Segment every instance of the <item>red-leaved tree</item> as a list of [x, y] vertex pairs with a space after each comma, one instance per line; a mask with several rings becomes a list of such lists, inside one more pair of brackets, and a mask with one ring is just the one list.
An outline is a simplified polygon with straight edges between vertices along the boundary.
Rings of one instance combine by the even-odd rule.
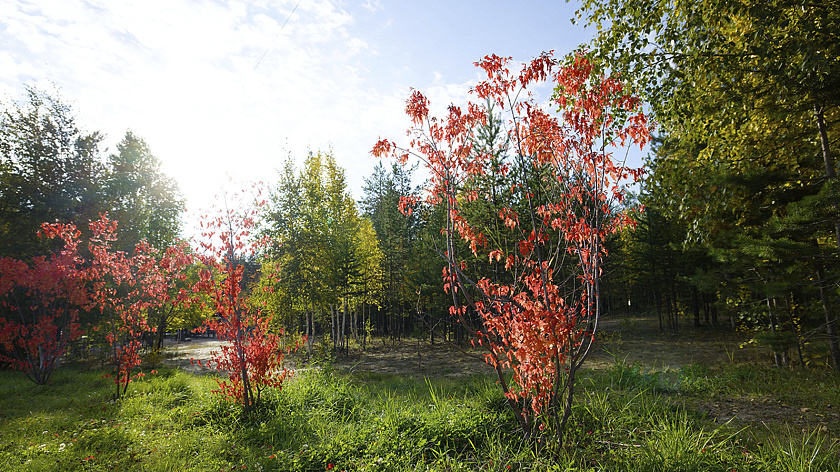
[[245, 261], [255, 256], [268, 242], [267, 238], [253, 235], [255, 219], [265, 200], [252, 201], [246, 192], [232, 195], [224, 194], [222, 204], [215, 216], [202, 218], [201, 224], [203, 240], [200, 244], [204, 252], [198, 257], [205, 267], [200, 273], [200, 281], [194, 289], [210, 296], [216, 315], [205, 321], [204, 327], [214, 331], [219, 339], [226, 342], [219, 351], [214, 352], [212, 361], [218, 371], [228, 374], [227, 379], [216, 380], [220, 388], [217, 392], [242, 404], [245, 412], [250, 412], [259, 404], [262, 390], [266, 387], [282, 388], [283, 382], [291, 373], [284, 365], [284, 352], [280, 346], [282, 331], [270, 330], [268, 320], [261, 311], [252, 309], [243, 279]]
[[137, 268], [137, 262], [145, 260], [142, 255], [137, 258], [124, 252], [113, 249], [113, 244], [117, 239], [117, 221], [110, 220], [104, 213], [100, 219], [89, 223], [93, 234], [88, 245], [92, 259], [87, 271], [91, 296], [91, 308], [101, 310], [103, 317], [104, 327], [111, 352], [110, 356], [114, 366], [114, 373], [108, 375], [115, 383], [115, 399], [124, 395], [131, 381], [144, 375], [141, 373], [133, 374], [134, 370], [141, 364], [140, 351], [144, 334], [154, 330], [147, 323], [146, 312], [152, 304]]
[[89, 248], [92, 258], [87, 271], [92, 308], [100, 310], [104, 317], [104, 326], [114, 368], [114, 373], [108, 376], [113, 379], [116, 388], [115, 399], [124, 395], [131, 381], [145, 375], [141, 372], [133, 373], [141, 363], [140, 353], [144, 336], [156, 330], [148, 324], [149, 310], [189, 304], [191, 300], [191, 292], [175, 286], [186, 279], [186, 269], [193, 259], [185, 243], [179, 242], [161, 251], [152, 247], [145, 241], [138, 242], [132, 255], [113, 249], [113, 242], [117, 240], [117, 222], [109, 219], [106, 215], [101, 215], [99, 220], [89, 223], [92, 233]]
[[187, 309], [196, 301], [187, 281], [187, 268], [194, 263], [195, 258], [186, 241], [178, 240], [172, 245], [162, 250], [155, 248], [143, 240], [135, 246], [133, 258], [139, 285], [146, 300], [146, 318], [148, 323], [153, 311], [159, 324], [151, 331], [157, 331], [157, 338], [154, 348], [157, 352], [161, 347], [164, 334], [161, 330], [165, 330], [167, 321], [176, 310]]
[[134, 369], [141, 364], [140, 349], [143, 335], [154, 330], [147, 325], [147, 310], [188, 304], [190, 292], [176, 288], [176, 284], [185, 279], [185, 269], [192, 261], [186, 243], [180, 242], [162, 252], [141, 241], [131, 256], [113, 249], [112, 244], [116, 239], [117, 222], [102, 214], [99, 220], [89, 223], [93, 234], [88, 244], [91, 258], [85, 262], [78, 253], [79, 233], [73, 224], [43, 224], [39, 236], [46, 238], [60, 238], [64, 244], [59, 251], [47, 257], [36, 257], [31, 264], [9, 258], [0, 259], [0, 344], [0, 359], [25, 372], [30, 379], [39, 384], [47, 383], [57, 360], [65, 351], [68, 342], [83, 334], [78, 319], [79, 310], [95, 310], [101, 312], [115, 372], [110, 376], [115, 382], [117, 399], [124, 394], [131, 380], [143, 374], [133, 374]]
[[84, 273], [80, 268], [81, 258], [77, 250], [79, 233], [73, 224], [45, 224], [39, 233], [40, 237], [49, 239], [60, 238], [63, 242], [63, 247], [52, 255], [35, 257], [31, 264], [11, 258], [0, 258], [0, 348], [0, 361], [8, 363], [15, 369], [24, 372], [28, 378], [37, 384], [43, 385], [48, 382], [58, 360], [65, 351], [68, 342], [79, 337], [82, 333], [78, 319], [79, 309], [85, 306], [88, 302]]
[[[406, 110], [414, 125], [409, 129], [410, 144], [403, 148], [389, 140], [380, 140], [371, 152], [376, 156], [392, 156], [404, 163], [412, 156], [419, 158], [431, 174], [425, 204], [445, 206], [442, 246], [436, 249], [447, 262], [443, 272], [444, 290], [451, 294], [451, 312], [472, 334], [475, 341], [487, 349], [486, 361], [495, 367], [500, 384], [525, 437], [535, 445], [560, 444], [571, 412], [576, 376], [593, 343], [601, 308], [598, 298], [605, 239], [633, 221], [618, 208], [624, 196], [624, 183], [638, 179], [642, 172], [614, 162], [611, 150], [627, 144], [644, 145], [649, 139], [650, 126], [637, 98], [630, 96], [616, 78], [597, 75], [583, 53], [561, 67], [550, 53], [544, 53], [511, 75], [508, 59], [490, 55], [477, 63], [487, 77], [470, 91], [487, 105], [469, 104], [465, 110], [451, 104], [443, 120], [430, 116], [428, 99], [416, 90], [407, 101]], [[549, 110], [537, 103], [528, 90], [549, 82], [555, 86]], [[399, 205], [407, 213], [418, 201], [406, 197]], [[508, 369], [513, 373], [512, 382], [504, 373]]]

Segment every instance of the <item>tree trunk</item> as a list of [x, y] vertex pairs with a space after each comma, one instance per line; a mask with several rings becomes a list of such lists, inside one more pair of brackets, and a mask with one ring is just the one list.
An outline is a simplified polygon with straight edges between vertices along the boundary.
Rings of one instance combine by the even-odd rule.
[[626, 303], [627, 304], [623, 303], [622, 304], [625, 310], [625, 317], [629, 317], [630, 316], [631, 300], [630, 296], [629, 291], [625, 291], [626, 297]]
[[[836, 326], [838, 322], [831, 312], [827, 296], [824, 292], [823, 282], [820, 283], [820, 293], [826, 318], [826, 329], [829, 339], [829, 347], [835, 371], [840, 372], [840, 337], [838, 337]], [[814, 109], [819, 132], [827, 178], [832, 181], [837, 179], [834, 160], [831, 155], [825, 122], [823, 108], [815, 104]], [[837, 201], [833, 203], [835, 217], [833, 221], [834, 225], [836, 246], [840, 251], [840, 216], [837, 215], [840, 208]], [[824, 280], [824, 274], [820, 276], [820, 281]], [[819, 270], [824, 272], [820, 263]]]
[[161, 350], [165, 335], [167, 324], [168, 318], [166, 312], [164, 308], [160, 308], [160, 315], [158, 319], [158, 323], [154, 348], [156, 352]]
[[331, 318], [330, 320], [331, 326], [331, 332], [333, 348], [334, 349], [336, 348], [337, 338], [338, 338], [336, 318], [337, 318], [335, 305], [331, 304], [329, 306], [329, 310]]
[[365, 308], [368, 304], [363, 302], [361, 307], [362, 313], [363, 332], [362, 333], [362, 350], [365, 351], [366, 349], [366, 345], [368, 333], [368, 329], [370, 313], [370, 309], [368, 306], [368, 313], [366, 318]]
[[788, 314], [788, 318], [791, 323], [795, 338], [798, 358], [800, 368], [804, 368], [806, 365], [802, 349], [804, 341], [801, 335], [801, 330], [799, 325], [795, 320], [799, 318], [797, 309], [795, 294], [791, 292], [786, 295], [785, 303]]
[[[240, 374], [242, 383], [243, 397], [243, 402], [246, 413], [250, 413], [255, 405], [254, 399], [252, 398], [250, 381], [248, 373], [247, 359], [244, 348], [244, 334], [241, 326], [237, 331], [235, 344], [240, 365]], [[242, 315], [237, 312], [235, 316], [238, 318]]]
[[347, 312], [347, 308], [346, 299], [342, 299], [341, 325], [340, 331], [341, 335], [342, 349], [347, 353], [348, 347], [346, 337], [346, 330]]
[[694, 319], [694, 327], [697, 328], [701, 326], [700, 315], [700, 306], [699, 297], [698, 293], [697, 288], [692, 286], [692, 307]]
[[[826, 173], [827, 179], [833, 180], [837, 179], [835, 165], [832, 157], [829, 145], [829, 141], [825, 124], [824, 113], [823, 108], [815, 105], [814, 110], [819, 132]], [[834, 202], [835, 217], [833, 221], [834, 225], [836, 246], [840, 249], [840, 216], [838, 216], [838, 202]]]
[[817, 279], [820, 297], [823, 310], [826, 321], [826, 330], [829, 337], [829, 349], [833, 367], [836, 372], [840, 372], [840, 346], [838, 346], [838, 336], [836, 330], [837, 319], [830, 305], [826, 288], [825, 275], [822, 263], [819, 263], [817, 267]]
[[658, 317], [659, 325], [659, 333], [663, 332], [663, 322], [662, 309], [659, 294], [657, 289], [654, 289], [653, 296], [654, 294], [654, 301]]
[[672, 310], [673, 316], [673, 329], [675, 336], [679, 331], [679, 318], [678, 295], [676, 287], [672, 282], [670, 289], [670, 299], [671, 301], [669, 310]]
[[568, 421], [572, 414], [572, 407], [573, 401], [577, 367], [570, 365], [568, 372], [566, 396], [563, 403], [563, 410], [558, 430], [558, 443], [563, 446], [565, 439], [565, 431]]
[[666, 306], [666, 318], [669, 326], [672, 330], [675, 335], [677, 332], [676, 320], [676, 316], [672, 308], [672, 298], [671, 287], [667, 287], [665, 293], [664, 297], [665, 297], [664, 301]]
[[[765, 299], [769, 315], [771, 327], [771, 331], [776, 334], [779, 330], [777, 325], [779, 325], [779, 321], [777, 316], [775, 312], [771, 306], [770, 298], [768, 295]], [[785, 360], [786, 356], [782, 353], [777, 351], [776, 349], [772, 349], [773, 353], [774, 360], [776, 367], [785, 367]], [[775, 299], [773, 299], [773, 306], [775, 306]]]
[[314, 332], [313, 321], [311, 313], [308, 306], [308, 300], [304, 298], [304, 309], [306, 321], [306, 331], [307, 339], [306, 343], [307, 349], [307, 354], [311, 357], [313, 348], [312, 344], [314, 340]]
[[354, 306], [351, 312], [351, 335], [358, 344], [359, 339], [358, 334], [358, 309], [359, 307], [357, 302]]

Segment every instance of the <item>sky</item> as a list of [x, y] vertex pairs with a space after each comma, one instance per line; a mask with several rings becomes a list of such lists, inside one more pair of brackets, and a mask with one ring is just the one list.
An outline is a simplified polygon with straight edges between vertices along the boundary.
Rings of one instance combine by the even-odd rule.
[[438, 111], [450, 103], [464, 104], [469, 98], [468, 89], [481, 78], [473, 63], [488, 54], [512, 57], [522, 63], [549, 49], [561, 56], [591, 38], [591, 32], [571, 23], [578, 5], [560, 0], [497, 1], [493, 0], [260, 0], [238, 1], [180, 0], [3, 0], [0, 4], [0, 102], [23, 99], [26, 84], [57, 93], [73, 106], [77, 121], [86, 132], [99, 131], [106, 135], [105, 145], [111, 153], [128, 129], [143, 138], [161, 161], [165, 172], [177, 181], [192, 213], [208, 207], [229, 181], [262, 181], [272, 185], [285, 159], [291, 155], [299, 165], [309, 151], [329, 150], [346, 172], [349, 190], [357, 200], [377, 160], [368, 153], [379, 138], [402, 139], [409, 124], [403, 109], [411, 88], [424, 92]]

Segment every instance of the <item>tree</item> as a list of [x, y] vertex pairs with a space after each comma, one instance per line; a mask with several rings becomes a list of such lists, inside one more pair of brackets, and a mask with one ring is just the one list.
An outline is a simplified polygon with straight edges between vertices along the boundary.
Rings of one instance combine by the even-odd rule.
[[99, 156], [99, 145], [103, 137], [97, 132], [86, 134], [78, 128], [71, 107], [56, 96], [28, 87], [26, 102], [7, 105], [0, 118], [0, 255], [24, 259], [51, 252], [52, 248], [44, 247], [44, 241], [35, 237], [42, 222], [61, 222], [94, 220], [103, 209], [100, 183], [105, 167]]
[[[649, 126], [638, 99], [628, 94], [618, 79], [594, 74], [591, 62], [582, 54], [553, 72], [557, 64], [548, 52], [525, 64], [517, 76], [507, 70], [510, 60], [491, 55], [476, 63], [488, 76], [473, 89], [474, 94], [505, 112], [507, 145], [495, 155], [475, 145], [475, 129], [488, 120], [488, 108], [470, 103], [465, 110], [450, 104], [446, 119], [430, 117], [428, 99], [414, 90], [405, 107], [412, 122], [410, 146], [403, 148], [388, 140], [380, 140], [371, 152], [377, 156], [392, 156], [405, 163], [411, 155], [420, 159], [431, 174], [426, 203], [445, 207], [444, 246], [437, 250], [447, 263], [443, 271], [444, 289], [451, 295], [451, 312], [472, 332], [477, 342], [488, 349], [487, 362], [496, 368], [499, 382], [525, 437], [536, 445], [563, 444], [563, 434], [571, 412], [576, 374], [589, 353], [600, 314], [600, 281], [605, 239], [631, 222], [616, 206], [624, 196], [621, 182], [637, 179], [642, 172], [613, 163], [610, 148], [630, 143], [643, 146], [649, 138]], [[497, 226], [487, 226], [487, 217], [471, 218], [468, 208], [494, 190], [481, 175], [502, 179], [511, 191], [505, 205], [497, 214], [505, 238], [493, 236]], [[455, 242], [462, 239], [474, 257], [505, 264], [498, 276], [474, 278], [468, 261]], [[551, 103], [561, 111], [561, 118], [543, 110], [526, 90], [551, 79], [557, 86]], [[401, 199], [400, 210], [409, 215], [418, 198], [410, 196]], [[467, 324], [469, 312], [480, 315], [480, 326]], [[502, 370], [508, 366], [514, 372], [512, 385]]]
[[[171, 289], [170, 294], [172, 301], [168, 305], [150, 313], [150, 318], [154, 321], [156, 328], [155, 350], [160, 350], [166, 332], [179, 330], [192, 331], [202, 326], [205, 320], [215, 315], [212, 301], [206, 293], [196, 293], [193, 289], [200, 279], [199, 273], [203, 268], [202, 264], [196, 258], [194, 249], [190, 250], [192, 262], [185, 270], [185, 280], [177, 279]], [[192, 291], [187, 302], [180, 302], [179, 299], [182, 287]], [[165, 324], [166, 328], [162, 328], [161, 324]]]
[[164, 313], [177, 307], [188, 306], [192, 301], [190, 293], [184, 286], [187, 268], [192, 264], [193, 258], [185, 242], [180, 242], [161, 251], [151, 246], [144, 240], [138, 243], [131, 254], [116, 249], [118, 224], [103, 214], [99, 219], [90, 223], [92, 235], [88, 247], [92, 257], [86, 268], [86, 279], [89, 283], [90, 308], [99, 310], [103, 317], [102, 323], [94, 329], [104, 329], [111, 351], [111, 358], [114, 364], [114, 374], [110, 375], [116, 386], [115, 399], [124, 395], [130, 382], [145, 374], [132, 372], [141, 364], [140, 353], [144, 336], [156, 332], [156, 327], [149, 325], [149, 314], [157, 310]]
[[194, 264], [194, 255], [185, 241], [179, 241], [163, 250], [158, 249], [143, 240], [135, 246], [134, 258], [136, 262], [140, 284], [144, 289], [146, 296], [150, 298], [147, 310], [147, 319], [153, 323], [156, 336], [154, 348], [158, 352], [162, 347], [163, 339], [171, 320], [179, 313], [189, 309], [193, 303], [201, 303], [191, 295], [191, 288], [188, 278], [188, 271]]
[[333, 156], [328, 154], [326, 161], [326, 198], [325, 202], [326, 208], [327, 229], [326, 240], [328, 241], [326, 259], [328, 287], [332, 293], [329, 302], [335, 307], [331, 310], [334, 314], [332, 340], [342, 349], [347, 350], [346, 329], [350, 304], [357, 294], [360, 274], [360, 262], [356, 251], [359, 241], [359, 218], [355, 203], [347, 189], [344, 170], [337, 165]]
[[272, 238], [269, 264], [279, 270], [279, 277], [264, 274], [261, 283], [266, 295], [260, 297], [266, 303], [277, 308], [288, 326], [292, 326], [303, 315], [302, 327], [308, 340], [307, 348], [311, 350], [311, 343], [314, 339], [316, 323], [329, 324], [334, 347], [339, 345], [346, 350], [346, 329], [349, 317], [352, 322], [355, 304], [363, 299], [360, 295], [362, 262], [359, 255], [360, 233], [360, 220], [355, 203], [347, 190], [344, 170], [339, 167], [330, 153], [319, 151], [308, 155], [298, 175], [291, 159], [287, 161], [277, 186], [271, 191], [268, 215], [260, 232]]
[[[826, 290], [836, 282], [840, 239], [836, 166], [831, 150], [837, 147], [836, 129], [840, 115], [840, 44], [835, 40], [840, 29], [840, 4], [833, 0], [811, 3], [776, 0], [765, 2], [728, 1], [711, 3], [688, 0], [673, 2], [651, 0], [584, 2], [588, 23], [599, 27], [593, 42], [602, 65], [623, 73], [648, 100], [668, 139], [658, 151], [651, 187], [664, 204], [662, 210], [682, 220], [692, 241], [724, 255], [737, 240], [742, 267], [771, 269], [764, 263], [770, 250], [776, 258], [786, 253], [789, 260], [776, 260], [775, 275], [762, 281], [779, 280], [796, 264], [798, 274], [810, 273], [822, 300], [822, 315], [835, 368], [840, 369], [840, 339], [836, 332], [837, 316]], [[792, 231], [780, 231], [768, 222], [786, 220], [788, 229], [796, 222], [801, 251], [776, 251], [790, 244]], [[769, 286], [758, 293], [774, 292], [779, 293]], [[818, 252], [806, 249], [815, 242]], [[791, 291], [798, 284], [787, 284]]]
[[271, 312], [277, 322], [290, 329], [303, 328], [307, 321], [298, 324], [297, 313], [306, 311], [297, 305], [303, 305], [305, 277], [301, 270], [303, 245], [298, 237], [299, 231], [304, 229], [301, 225], [301, 189], [299, 180], [295, 174], [294, 160], [286, 159], [283, 170], [279, 174], [279, 182], [271, 192], [264, 212], [265, 216], [260, 222], [260, 233], [269, 237], [271, 242], [267, 251], [268, 256], [263, 263], [272, 267], [261, 270], [262, 274], [279, 274], [278, 277], [260, 277], [260, 289], [257, 293], [258, 302]]
[[[609, 67], [628, 79], [650, 104], [666, 130], [672, 130], [685, 117], [698, 117], [694, 107], [717, 108], [718, 113], [737, 119], [756, 111], [795, 115], [801, 112], [811, 113], [811, 133], [819, 140], [819, 110], [826, 112], [838, 106], [840, 83], [838, 76], [840, 49], [835, 37], [840, 25], [840, 15], [837, 0], [812, 3], [778, 0], [758, 3], [739, 0], [722, 1], [710, 4], [692, 0], [667, 1], [663, 0], [598, 1], [586, 0], [578, 14], [579, 18], [586, 15], [586, 25], [598, 27], [592, 45], [602, 67]], [[707, 125], [714, 136], [729, 121], [711, 122]], [[706, 92], [712, 103], [695, 100], [695, 92]], [[764, 107], [755, 109], [749, 106], [753, 100], [765, 100]], [[733, 101], [715, 103], [724, 94]]]
[[260, 232], [271, 239], [270, 261], [279, 271], [279, 277], [263, 277], [261, 281], [274, 307], [281, 308], [284, 320], [291, 326], [296, 314], [302, 313], [304, 334], [307, 339], [306, 346], [310, 353], [315, 336], [316, 315], [322, 315], [329, 289], [327, 282], [327, 269], [329, 249], [326, 200], [323, 175], [322, 153], [309, 153], [298, 176], [292, 159], [287, 160], [277, 186], [271, 193], [264, 227]]
[[387, 332], [395, 340], [400, 337], [400, 322], [406, 311], [416, 303], [417, 287], [411, 280], [415, 251], [419, 249], [415, 243], [419, 225], [418, 214], [402, 214], [398, 208], [401, 197], [415, 195], [415, 191], [411, 186], [411, 182], [413, 170], [394, 163], [389, 171], [379, 162], [370, 177], [365, 179], [364, 197], [361, 203], [362, 209], [371, 222], [376, 234], [382, 254], [383, 282], [383, 292], [382, 307], [388, 316], [383, 321], [381, 329], [383, 333]]
[[176, 182], [163, 173], [160, 161], [152, 153], [146, 142], [131, 131], [127, 131], [124, 137], [117, 145], [117, 153], [108, 156], [108, 166], [103, 193], [109, 207], [109, 215], [120, 224], [119, 249], [130, 253], [136, 244], [144, 240], [153, 247], [164, 248], [172, 245], [180, 231], [180, 215], [184, 208], [184, 203]]
[[135, 258], [122, 251], [116, 250], [112, 247], [117, 240], [117, 222], [109, 219], [103, 213], [98, 220], [90, 222], [92, 234], [88, 247], [91, 254], [91, 261], [86, 273], [90, 285], [91, 307], [99, 310], [103, 316], [103, 326], [111, 352], [111, 359], [114, 364], [114, 374], [108, 375], [114, 382], [116, 387], [114, 398], [118, 399], [124, 395], [130, 382], [136, 378], [143, 377], [143, 373], [133, 374], [133, 370], [142, 363], [139, 354], [142, 336], [153, 329], [147, 324], [146, 311], [151, 305], [146, 293], [147, 287], [140, 282]]
[[[370, 319], [370, 311], [373, 305], [379, 306], [383, 289], [383, 274], [382, 267], [383, 255], [380, 249], [376, 233], [369, 218], [363, 216], [360, 220], [359, 235], [355, 252], [358, 258], [359, 264], [358, 284], [361, 288], [360, 302], [362, 313], [362, 320], [361, 324], [364, 328], [362, 336], [362, 348], [366, 349], [367, 337], [372, 327]], [[359, 325], [358, 320], [354, 320], [353, 325], [354, 329], [358, 329]], [[365, 309], [369, 312], [365, 316]], [[354, 336], [358, 336], [354, 331]]]
[[38, 237], [49, 239], [58, 238], [64, 243], [60, 250], [48, 256], [36, 256], [31, 264], [12, 258], [0, 258], [0, 309], [3, 315], [0, 319], [0, 361], [9, 363], [13, 368], [24, 372], [30, 380], [40, 385], [47, 384], [58, 360], [65, 352], [68, 342], [79, 337], [82, 333], [77, 314], [88, 302], [84, 272], [80, 267], [82, 260], [77, 250], [79, 233], [73, 224], [44, 223]]
[[110, 376], [116, 384], [115, 398], [122, 397], [134, 376], [132, 372], [140, 363], [139, 353], [142, 335], [155, 330], [147, 325], [148, 310], [188, 302], [187, 291], [173, 289], [177, 281], [185, 279], [184, 270], [191, 261], [184, 244], [168, 248], [162, 256], [144, 241], [138, 244], [132, 255], [112, 249], [116, 238], [117, 223], [104, 215], [89, 224], [92, 235], [87, 246], [92, 258], [84, 260], [78, 252], [79, 232], [73, 224], [43, 224], [40, 236], [47, 238], [60, 238], [65, 244], [59, 251], [49, 256], [36, 256], [31, 265], [9, 258], [0, 259], [2, 306], [9, 314], [1, 320], [0, 338], [6, 351], [4, 355], [15, 367], [25, 371], [32, 380], [42, 385], [47, 382], [57, 360], [64, 353], [67, 343], [82, 334], [78, 319], [80, 311], [99, 311], [104, 317], [103, 324], [92, 329], [104, 328], [114, 364], [114, 374]]
[[282, 388], [283, 382], [291, 373], [283, 365], [284, 354], [280, 349], [280, 336], [283, 330], [275, 331], [271, 329], [268, 318], [259, 310], [253, 310], [243, 283], [244, 266], [241, 260], [253, 255], [268, 244], [268, 237], [252, 237], [258, 209], [265, 204], [264, 200], [251, 201], [246, 193], [225, 194], [216, 216], [204, 218], [201, 222], [203, 240], [200, 244], [204, 253], [198, 256], [205, 268], [200, 272], [200, 281], [195, 288], [197, 292], [207, 294], [212, 300], [216, 316], [205, 321], [204, 326], [214, 331], [219, 339], [228, 343], [221, 346], [221, 351], [215, 352], [213, 360], [218, 370], [228, 374], [227, 380], [217, 380], [220, 393], [241, 403], [247, 414], [260, 404], [262, 390], [267, 387]]

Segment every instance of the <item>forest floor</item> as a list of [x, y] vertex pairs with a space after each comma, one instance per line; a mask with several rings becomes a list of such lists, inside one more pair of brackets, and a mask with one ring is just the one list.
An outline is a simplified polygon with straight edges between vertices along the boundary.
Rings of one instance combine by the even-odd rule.
[[[584, 366], [590, 369], [607, 369], [619, 363], [638, 365], [648, 370], [659, 371], [678, 371], [681, 367], [696, 363], [711, 365], [726, 363], [766, 363], [771, 360], [765, 349], [750, 345], [741, 346], [746, 340], [745, 336], [725, 328], [685, 328], [676, 334], [671, 331], [659, 333], [657, 320], [640, 318], [629, 320], [618, 318], [602, 320], [595, 346]], [[485, 350], [467, 345], [461, 347], [438, 339], [433, 347], [427, 339], [420, 341], [416, 338], [396, 343], [378, 339], [364, 351], [351, 350], [350, 355], [338, 357], [337, 363], [349, 369], [417, 376], [439, 376], [456, 377], [494, 371], [484, 361]]]
[[[584, 365], [588, 369], [606, 370], [618, 366], [631, 367], [637, 374], [651, 376], [662, 388], [682, 382], [682, 370], [701, 365], [710, 369], [706, 374], [724, 383], [714, 394], [677, 399], [688, 408], [711, 417], [716, 424], [730, 421], [743, 425], [782, 424], [809, 431], [832, 424], [840, 425], [840, 405], [812, 405], [796, 396], [752, 395], [747, 392], [730, 391], [726, 387], [727, 372], [746, 366], [772, 366], [768, 349], [745, 343], [749, 336], [735, 332], [725, 326], [693, 328], [682, 325], [676, 334], [671, 329], [661, 333], [656, 318], [635, 318], [607, 317], [602, 322], [594, 349]], [[455, 378], [494, 372], [483, 360], [484, 351], [470, 346], [461, 347], [438, 339], [432, 346], [427, 339], [410, 338], [395, 342], [378, 337], [363, 350], [351, 347], [349, 354], [339, 354], [334, 362], [336, 368], [348, 372], [369, 372], [416, 377], [442, 377]], [[195, 338], [188, 342], [167, 341], [167, 364], [196, 373], [213, 373], [215, 371], [200, 367], [190, 359], [209, 360], [213, 350], [218, 350], [219, 340], [204, 338]], [[288, 361], [293, 367], [295, 358]]]
[[[636, 365], [652, 371], [678, 371], [681, 367], [697, 363], [713, 366], [723, 364], [769, 364], [771, 359], [767, 350], [753, 345], [744, 345], [748, 336], [731, 331], [727, 326], [694, 328], [682, 326], [676, 334], [671, 330], [659, 332], [657, 320], [650, 318], [613, 318], [602, 319], [595, 346], [584, 367], [591, 369], [605, 369], [620, 363]], [[335, 361], [336, 366], [349, 371], [360, 371], [426, 377], [457, 377], [494, 371], [484, 361], [485, 350], [465, 344], [460, 346], [437, 338], [433, 346], [428, 339], [407, 338], [401, 341], [379, 338], [369, 342], [364, 351], [358, 346], [352, 346], [349, 353], [339, 353]], [[179, 342], [167, 339], [164, 346], [167, 350], [167, 365], [196, 373], [212, 371], [201, 367], [190, 359], [199, 359], [203, 362], [211, 358], [211, 352], [219, 349], [221, 343], [214, 338], [197, 337], [185, 342]]]

